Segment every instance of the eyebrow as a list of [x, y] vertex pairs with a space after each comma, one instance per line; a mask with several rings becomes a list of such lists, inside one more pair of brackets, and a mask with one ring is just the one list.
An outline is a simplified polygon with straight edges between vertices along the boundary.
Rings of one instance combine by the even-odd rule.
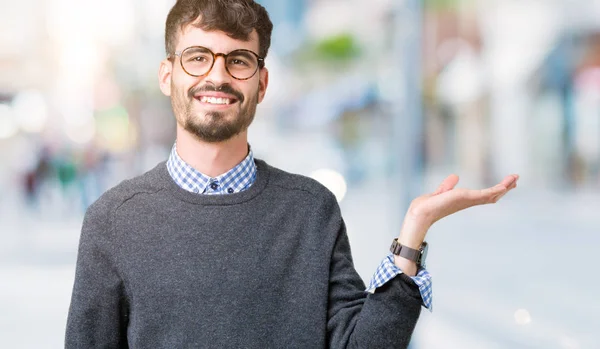
[[181, 49], [176, 51], [177, 52], [182, 52], [187, 49], [191, 47], [198, 48], [204, 48], [209, 50], [215, 53], [223, 53], [228, 54], [231, 52], [239, 50], [244, 50], [253, 52], [258, 55], [259, 55], [258, 51], [248, 48], [236, 48], [227, 52], [217, 52], [212, 48], [207, 46], [194, 44], [185, 47]]
[[197, 51], [203, 51], [207, 52], [211, 49], [205, 47], [191, 46], [187, 48], [185, 48], [182, 50], [180, 51], [183, 52], [184, 50]]

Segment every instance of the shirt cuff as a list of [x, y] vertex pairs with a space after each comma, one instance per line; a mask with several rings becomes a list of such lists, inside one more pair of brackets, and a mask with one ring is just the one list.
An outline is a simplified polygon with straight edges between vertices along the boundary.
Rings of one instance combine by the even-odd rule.
[[[393, 254], [390, 253], [385, 257], [376, 270], [365, 292], [373, 293], [377, 288], [382, 286], [398, 275], [404, 272], [394, 264]], [[432, 278], [425, 268], [420, 268], [416, 276], [412, 277], [411, 278], [419, 288], [420, 293], [422, 298], [423, 306], [431, 311], [432, 311]]]

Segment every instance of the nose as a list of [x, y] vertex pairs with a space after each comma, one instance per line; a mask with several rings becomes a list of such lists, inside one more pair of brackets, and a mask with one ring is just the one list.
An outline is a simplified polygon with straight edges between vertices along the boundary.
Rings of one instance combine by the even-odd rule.
[[231, 77], [228, 72], [226, 68], [226, 62], [225, 58], [221, 55], [215, 55], [215, 60], [212, 68], [206, 76], [205, 79], [206, 81], [211, 82], [217, 86], [227, 83], [231, 82]]

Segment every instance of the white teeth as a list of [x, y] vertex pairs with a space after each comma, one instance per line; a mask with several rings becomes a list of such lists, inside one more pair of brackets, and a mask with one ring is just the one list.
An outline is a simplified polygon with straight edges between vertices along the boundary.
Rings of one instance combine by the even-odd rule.
[[214, 97], [202, 96], [200, 99], [201, 102], [206, 103], [223, 105], [225, 104], [229, 104], [231, 103], [230, 99], [226, 98], [218, 98]]

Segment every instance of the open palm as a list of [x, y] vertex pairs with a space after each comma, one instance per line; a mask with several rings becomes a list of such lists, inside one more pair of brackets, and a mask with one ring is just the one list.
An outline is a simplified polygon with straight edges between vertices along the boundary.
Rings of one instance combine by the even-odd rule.
[[414, 223], [418, 221], [421, 228], [426, 227], [420, 231], [428, 229], [435, 222], [449, 215], [473, 206], [486, 204], [495, 203], [509, 191], [516, 187], [519, 176], [515, 174], [506, 176], [498, 185], [484, 189], [473, 189], [455, 188], [460, 178], [455, 175], [448, 176], [441, 184], [435, 192], [417, 197], [411, 203], [405, 219], [405, 225]]

